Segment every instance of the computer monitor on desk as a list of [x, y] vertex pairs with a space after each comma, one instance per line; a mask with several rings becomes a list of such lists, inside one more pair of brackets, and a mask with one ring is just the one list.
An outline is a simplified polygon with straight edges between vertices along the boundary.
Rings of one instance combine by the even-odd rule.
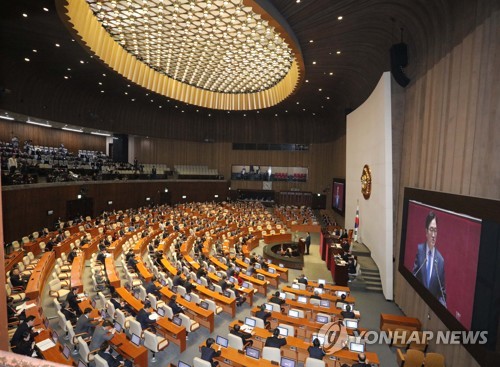
[[330, 300], [320, 300], [320, 306], [322, 307], [329, 308], [330, 306]]
[[206, 310], [208, 310], [209, 304], [208, 306], [208, 302], [204, 301], [201, 301], [200, 303], [200, 307]]
[[315, 287], [314, 290], [314, 292], [318, 292], [318, 294], [323, 294], [324, 290], [323, 288]]
[[260, 353], [258, 349], [251, 347], [247, 347], [246, 350], [246, 355], [253, 358], [258, 359], [260, 358]]
[[288, 335], [288, 330], [287, 328], [279, 327], [278, 325], [277, 329], [279, 330], [279, 335], [285, 337], [289, 336]]
[[315, 339], [318, 339], [320, 343], [320, 345], [324, 345], [325, 340], [325, 336], [324, 335], [314, 334], [312, 336], [311, 342], [314, 342]]
[[295, 367], [295, 360], [285, 357], [281, 357], [280, 366], [281, 367]]
[[178, 326], [181, 326], [182, 322], [182, 319], [180, 317], [176, 316], [174, 316], [172, 320], [173, 323]]
[[179, 360], [177, 367], [190, 367], [192, 366], [184, 362]]
[[221, 336], [217, 335], [216, 340], [216, 344], [221, 346], [222, 347], [227, 348], [228, 346], [228, 339], [225, 338]]
[[299, 318], [299, 314], [298, 310], [294, 310], [292, 309], [288, 311], [288, 316], [296, 318]]
[[316, 318], [316, 322], [323, 324], [329, 323], [327, 322], [329, 321], [327, 316], [321, 315], [317, 315]]
[[134, 345], [139, 346], [140, 346], [141, 340], [139, 336], [135, 334], [132, 334], [131, 339], [131, 341]]
[[249, 326], [250, 327], [255, 327], [256, 325], [256, 320], [250, 317], [245, 317], [245, 325]]
[[122, 326], [119, 322], [115, 321], [114, 326], [114, 330], [115, 328], [116, 332], [120, 333], [122, 330]]
[[295, 284], [292, 284], [292, 289], [300, 289], [300, 287], [297, 283], [293, 283]]
[[62, 352], [63, 356], [67, 359], [69, 359], [70, 353], [70, 348], [66, 345], [65, 345]]
[[363, 343], [359, 343], [351, 342], [349, 344], [349, 350], [353, 352], [360, 353], [364, 353], [365, 349], [365, 345]]
[[264, 306], [265, 304], [266, 311], [272, 312], [273, 310], [273, 306], [271, 304], [265, 303]]
[[297, 302], [305, 304], [307, 304], [307, 298], [304, 296], [299, 296], [298, 295]]
[[356, 329], [358, 326], [358, 320], [356, 319], [345, 319], [343, 320], [346, 328], [351, 329]]
[[326, 283], [325, 279], [318, 279], [318, 284], [322, 284], [325, 285]]
[[337, 291], [335, 292], [337, 297], [342, 297], [340, 296], [345, 295], [347, 298], [347, 292], [343, 291]]

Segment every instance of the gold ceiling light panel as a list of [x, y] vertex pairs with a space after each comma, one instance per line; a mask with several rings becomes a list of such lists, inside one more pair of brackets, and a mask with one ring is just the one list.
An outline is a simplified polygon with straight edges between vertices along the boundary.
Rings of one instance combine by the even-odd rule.
[[304, 74], [304, 65], [300, 48], [289, 28], [280, 17], [272, 17], [264, 8], [263, 0], [59, 0], [58, 8], [88, 48], [113, 69], [128, 79], [152, 91], [187, 103], [209, 108], [229, 110], [247, 110], [267, 108], [277, 104], [289, 96], [298, 86]]

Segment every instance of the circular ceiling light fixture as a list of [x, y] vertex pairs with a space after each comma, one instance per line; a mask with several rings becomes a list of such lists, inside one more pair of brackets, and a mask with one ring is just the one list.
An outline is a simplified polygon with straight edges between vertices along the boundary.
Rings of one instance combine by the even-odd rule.
[[287, 23], [274, 7], [262, 0], [79, 0], [58, 0], [59, 12], [90, 50], [96, 54], [110, 67], [129, 80], [157, 93], [188, 103], [208, 108], [231, 110], [246, 110], [266, 108], [276, 105], [292, 94], [301, 82], [304, 74], [304, 64], [299, 44]]

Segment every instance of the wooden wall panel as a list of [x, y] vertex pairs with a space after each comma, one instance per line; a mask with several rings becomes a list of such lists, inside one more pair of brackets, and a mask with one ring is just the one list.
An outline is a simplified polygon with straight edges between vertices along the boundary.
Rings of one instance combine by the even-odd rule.
[[[458, 1], [447, 30], [441, 34], [434, 34], [435, 42], [427, 59], [419, 61], [422, 67], [419, 76], [407, 87], [404, 104], [404, 132], [396, 232], [397, 236], [394, 251], [398, 260], [401, 228], [403, 188], [407, 186], [464, 195], [483, 197], [500, 200], [500, 125], [500, 72], [500, 12], [495, 1]], [[423, 328], [430, 330], [446, 330], [445, 326], [400, 275], [395, 266], [395, 299], [406, 314], [417, 317], [423, 322]], [[446, 365], [461, 366], [479, 366], [464, 347], [456, 345], [433, 345], [430, 350], [445, 353]], [[458, 37], [463, 38], [450, 49], [443, 47]], [[442, 53], [441, 57], [430, 57], [434, 55]]]
[[81, 133], [77, 133], [51, 128], [39, 127], [35, 125], [17, 122], [12, 122], [5, 120], [0, 120], [0, 141], [10, 142], [13, 136], [18, 136], [21, 148], [24, 141], [28, 139], [32, 140], [34, 145], [41, 145], [51, 147], [58, 147], [63, 143], [68, 150], [75, 153], [82, 149], [106, 152], [106, 139], [105, 137]]
[[[199, 165], [206, 165], [210, 168], [216, 168], [226, 179], [230, 178], [232, 164], [254, 164], [293, 167], [307, 167], [309, 171], [309, 179], [306, 183], [290, 182], [273, 182], [273, 191], [287, 191], [294, 189], [316, 193], [327, 193], [327, 208], [330, 208], [332, 177], [345, 177], [345, 133], [331, 143], [321, 143], [311, 144], [309, 151], [288, 152], [280, 151], [256, 151], [232, 150], [232, 143], [201, 143], [153, 138], [147, 138], [134, 137], [134, 152], [138, 160], [143, 163], [158, 163], [167, 164], [171, 169], [176, 164]], [[262, 182], [240, 181], [231, 181], [231, 188], [236, 189], [262, 189]], [[335, 219], [343, 225], [344, 221], [343, 217], [335, 214]]]
[[[189, 180], [177, 181], [157, 180], [159, 181], [125, 181], [93, 182], [16, 186], [7, 187], [2, 191], [4, 227], [4, 237], [6, 244], [45, 227], [52, 229], [59, 216], [66, 221], [66, 201], [75, 200], [82, 189], [86, 192], [87, 197], [92, 198], [94, 202], [93, 217], [105, 210], [136, 208], [160, 202], [160, 193], [168, 188], [173, 203], [192, 201], [221, 201], [226, 199], [228, 195], [228, 183], [224, 181], [193, 181]], [[54, 210], [53, 216], [46, 213], [50, 210]], [[219, 195], [218, 199], [213, 198], [215, 194]], [[108, 205], [108, 201], [113, 201], [112, 205]], [[183, 195], [188, 197], [182, 200]], [[147, 197], [152, 199], [146, 202]]]

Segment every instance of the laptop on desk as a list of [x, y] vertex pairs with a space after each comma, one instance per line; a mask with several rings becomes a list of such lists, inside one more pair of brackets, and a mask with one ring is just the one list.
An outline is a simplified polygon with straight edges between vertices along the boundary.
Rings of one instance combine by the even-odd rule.
[[222, 347], [227, 348], [228, 346], [228, 339], [225, 338], [221, 336], [217, 335], [216, 340], [216, 344]]
[[241, 326], [241, 330], [248, 333], [251, 333], [256, 324], [256, 320], [253, 319], [249, 317], [246, 317], [245, 320], [245, 324]]

